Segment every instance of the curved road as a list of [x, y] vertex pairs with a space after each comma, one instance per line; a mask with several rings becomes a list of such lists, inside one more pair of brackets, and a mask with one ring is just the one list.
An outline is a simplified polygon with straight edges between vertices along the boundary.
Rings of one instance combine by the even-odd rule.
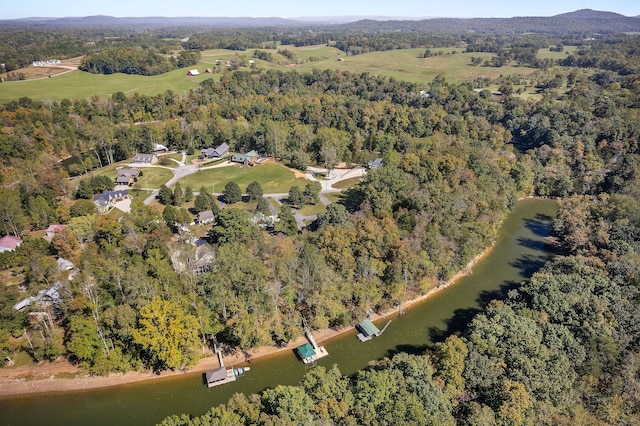
[[[362, 167], [358, 167], [351, 169], [333, 169], [329, 171], [328, 179], [318, 179], [313, 175], [319, 173], [328, 173], [326, 168], [308, 167], [306, 173], [306, 178], [311, 181], [317, 181], [321, 183], [322, 187], [319, 199], [326, 207], [331, 202], [322, 194], [339, 192], [343, 191], [332, 187], [337, 182], [355, 177], [363, 177], [366, 173], [366, 168]], [[171, 170], [173, 174], [172, 178], [165, 183], [165, 186], [170, 187], [174, 185], [180, 179], [184, 177], [195, 173], [201, 170], [231, 166], [234, 164], [226, 161], [218, 164], [201, 168], [195, 165], [186, 165], [186, 153], [183, 152], [181, 161], [171, 159], [179, 165], [174, 168], [146, 164], [132, 163], [132, 166], [140, 168], [165, 168]], [[315, 220], [316, 215], [304, 216], [300, 214], [296, 209], [294, 212], [299, 230], [304, 227], [306, 221]], [[288, 197], [288, 193], [270, 193], [262, 196], [275, 199], [278, 204], [282, 205], [282, 199]], [[151, 193], [143, 202], [147, 205], [151, 204], [159, 194], [159, 189], [154, 189]], [[269, 203], [269, 207], [274, 215], [276, 214], [275, 208]], [[217, 193], [215, 195], [221, 195]]]

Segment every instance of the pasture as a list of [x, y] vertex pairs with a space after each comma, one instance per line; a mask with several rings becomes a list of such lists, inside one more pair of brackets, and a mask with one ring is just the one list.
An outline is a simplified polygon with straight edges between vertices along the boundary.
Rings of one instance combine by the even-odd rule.
[[[299, 72], [310, 72], [314, 69], [344, 70], [356, 73], [365, 72], [426, 85], [437, 75], [444, 74], [449, 82], [465, 81], [481, 76], [491, 78], [514, 74], [527, 75], [533, 73], [533, 68], [510, 65], [502, 67], [476, 66], [471, 65], [471, 56], [489, 60], [493, 55], [489, 53], [464, 53], [462, 48], [452, 48], [431, 49], [432, 53], [440, 55], [422, 58], [425, 48], [404, 49], [379, 52], [371, 52], [350, 57], [334, 47], [321, 45], [301, 47], [282, 46], [278, 49], [287, 49], [295, 53], [298, 64], [288, 64], [288, 60], [274, 49], [261, 49], [273, 54], [274, 62], [254, 59], [253, 67], [260, 69], [295, 70]], [[222, 74], [204, 74], [205, 68], [213, 68], [218, 59], [225, 61], [235, 56], [243, 57], [248, 60], [253, 54], [254, 48], [241, 52], [218, 49], [203, 51], [198, 65], [176, 70], [157, 76], [143, 76], [119, 74], [103, 75], [86, 73], [78, 70], [70, 71], [47, 78], [19, 81], [6, 81], [0, 84], [0, 104], [24, 97], [42, 101], [59, 101], [63, 99], [84, 99], [108, 97], [117, 92], [128, 94], [136, 93], [152, 96], [170, 90], [179, 94], [185, 94], [206, 79], [219, 79]], [[547, 49], [541, 49], [539, 57], [565, 58], [566, 53], [551, 52]], [[198, 69], [201, 74], [196, 76], [185, 76], [188, 69]], [[36, 72], [35, 67], [29, 67], [22, 70], [29, 77], [29, 71]], [[564, 49], [569, 52], [573, 49], [568, 46]], [[246, 70], [250, 67], [240, 67]]]

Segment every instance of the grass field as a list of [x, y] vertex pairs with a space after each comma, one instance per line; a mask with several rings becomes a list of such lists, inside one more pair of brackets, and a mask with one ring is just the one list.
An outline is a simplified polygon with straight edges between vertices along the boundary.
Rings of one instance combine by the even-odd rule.
[[[534, 71], [529, 67], [507, 66], [498, 68], [470, 65], [472, 55], [490, 60], [492, 53], [465, 53], [459, 48], [430, 49], [435, 53], [441, 51], [443, 55], [426, 58], [420, 58], [426, 49], [421, 48], [374, 52], [349, 57], [335, 47], [320, 45], [303, 47], [283, 46], [279, 47], [293, 51], [300, 63], [295, 65], [286, 64], [285, 58], [273, 49], [263, 49], [274, 54], [274, 63], [255, 59], [255, 66], [260, 69], [297, 70], [301, 72], [310, 72], [314, 69], [346, 70], [355, 73], [364, 72], [413, 82], [426, 84], [439, 74], [444, 74], [449, 82], [463, 81], [481, 76], [491, 78], [513, 74], [528, 74]], [[213, 68], [217, 59], [226, 60], [237, 55], [249, 58], [253, 53], [253, 49], [242, 52], [217, 49], [202, 52], [201, 62], [197, 65], [156, 76], [141, 76], [120, 74], [104, 75], [91, 74], [76, 70], [48, 78], [20, 81], [6, 81], [0, 84], [0, 104], [24, 97], [44, 101], [111, 96], [114, 92], [122, 92], [126, 94], [137, 93], [151, 96], [170, 90], [179, 94], [185, 94], [206, 79], [219, 79], [222, 74], [204, 74], [205, 68]], [[551, 52], [547, 49], [540, 49], [540, 57], [564, 58], [567, 54]], [[40, 77], [35, 66], [16, 71], [35, 78]], [[186, 77], [187, 69], [197, 69], [202, 73], [197, 76]], [[564, 51], [571, 51], [571, 47], [567, 46]]]
[[340, 181], [331, 186], [336, 189], [347, 189], [352, 187], [358, 184], [362, 179], [362, 177], [353, 177], [355, 178], [351, 178]]
[[[141, 185], [141, 187], [150, 188], [158, 188], [169, 180], [173, 175], [171, 171], [163, 168], [148, 167], [138, 169], [144, 174], [138, 181]], [[117, 174], [117, 169], [121, 167], [131, 167], [130, 160], [125, 160], [102, 168], [93, 172], [94, 175], [106, 176], [115, 181]]]
[[319, 200], [316, 204], [312, 205], [306, 205], [302, 208], [297, 211], [304, 216], [317, 215], [318, 213], [325, 212], [326, 208], [323, 203], [322, 204]]
[[288, 192], [293, 185], [297, 185], [302, 188], [308, 181], [304, 178], [296, 178], [294, 173], [279, 163], [270, 163], [253, 167], [232, 166], [203, 170], [185, 177], [179, 180], [183, 189], [190, 185], [195, 192], [202, 186], [213, 189], [216, 193], [221, 193], [228, 182], [233, 181], [237, 183], [243, 192], [246, 190], [247, 185], [253, 181], [258, 181], [261, 185], [264, 193], [283, 193]]

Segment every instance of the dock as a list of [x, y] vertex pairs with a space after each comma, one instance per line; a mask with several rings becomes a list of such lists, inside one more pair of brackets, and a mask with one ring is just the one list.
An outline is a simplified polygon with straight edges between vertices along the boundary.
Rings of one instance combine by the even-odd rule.
[[205, 377], [208, 388], [228, 383], [235, 381], [239, 377], [243, 377], [250, 368], [248, 367], [243, 367], [227, 369], [220, 367], [216, 369], [205, 371]]
[[358, 332], [357, 337], [361, 342], [364, 342], [370, 340], [375, 336], [380, 336], [384, 332], [391, 322], [391, 319], [386, 323], [382, 330], [378, 329], [378, 327], [370, 320], [366, 319], [357, 324], [355, 327]]
[[216, 369], [208, 370], [204, 373], [206, 383], [209, 388], [235, 381], [239, 377], [243, 377], [250, 368], [248, 367], [243, 367], [227, 369], [225, 367], [221, 351], [216, 348], [216, 352], [218, 356], [220, 367]]
[[325, 346], [318, 346], [318, 345], [312, 333], [308, 330], [305, 333], [305, 335], [310, 342], [297, 347], [295, 351], [298, 355], [305, 365], [311, 365], [315, 364], [317, 360], [322, 358], [328, 356], [328, 353], [324, 347]]

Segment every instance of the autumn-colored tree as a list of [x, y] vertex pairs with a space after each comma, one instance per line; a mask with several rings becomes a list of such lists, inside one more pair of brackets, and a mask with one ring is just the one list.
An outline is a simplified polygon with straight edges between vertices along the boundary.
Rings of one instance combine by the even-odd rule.
[[140, 313], [139, 326], [131, 332], [135, 343], [139, 344], [148, 355], [148, 360], [151, 366], [158, 370], [162, 370], [166, 368], [173, 369], [189, 366], [196, 361], [199, 344], [199, 324], [197, 318], [185, 310], [183, 306], [176, 300], [165, 300], [156, 296], [152, 301], [141, 308]]

